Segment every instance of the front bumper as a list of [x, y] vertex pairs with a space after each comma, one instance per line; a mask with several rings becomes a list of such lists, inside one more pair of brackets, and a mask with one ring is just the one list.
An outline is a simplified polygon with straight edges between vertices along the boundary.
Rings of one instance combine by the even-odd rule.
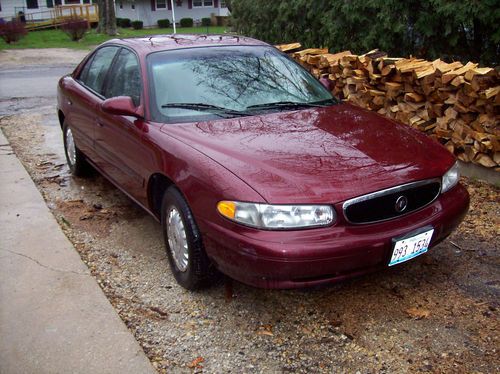
[[386, 267], [392, 254], [392, 239], [402, 236], [429, 225], [435, 229], [430, 247], [433, 247], [449, 235], [460, 223], [468, 210], [469, 198], [467, 190], [460, 184], [451, 190], [441, 195], [430, 205], [416, 212], [388, 221], [372, 224], [358, 225], [348, 224], [341, 216], [334, 226], [317, 229], [290, 231], [268, 231], [243, 229], [238, 225], [227, 222], [222, 224], [206, 221], [200, 222], [207, 254], [222, 272], [231, 277], [244, 283], [263, 288], [294, 288], [311, 286], [333, 282], [370, 272]]

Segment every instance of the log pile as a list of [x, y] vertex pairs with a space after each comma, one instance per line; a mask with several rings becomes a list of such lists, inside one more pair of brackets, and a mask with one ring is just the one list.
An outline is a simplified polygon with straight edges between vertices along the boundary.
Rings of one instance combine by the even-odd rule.
[[471, 62], [464, 65], [460, 62], [447, 63], [439, 59], [431, 61], [414, 58], [390, 58], [385, 53], [375, 50], [362, 55], [356, 55], [348, 51], [332, 54], [326, 49], [302, 49], [299, 43], [276, 46], [291, 56], [318, 78], [327, 77], [331, 83], [333, 94], [339, 98], [369, 109], [423, 131], [443, 144], [462, 161], [471, 162], [500, 171], [500, 75], [494, 68], [482, 68]]

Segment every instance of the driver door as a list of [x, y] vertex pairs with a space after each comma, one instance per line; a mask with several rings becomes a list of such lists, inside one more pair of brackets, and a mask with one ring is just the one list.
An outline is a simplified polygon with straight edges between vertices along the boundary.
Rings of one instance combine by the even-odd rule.
[[[143, 120], [132, 117], [108, 114], [99, 107], [95, 133], [95, 150], [103, 162], [101, 167], [106, 174], [130, 195], [138, 200], [142, 200], [145, 172], [143, 167], [146, 150], [143, 140], [144, 131], [147, 131], [147, 126], [145, 126]], [[120, 96], [130, 96], [136, 106], [141, 105], [142, 87], [140, 66], [136, 54], [123, 47], [114, 61], [106, 81], [104, 93], [105, 99]]]

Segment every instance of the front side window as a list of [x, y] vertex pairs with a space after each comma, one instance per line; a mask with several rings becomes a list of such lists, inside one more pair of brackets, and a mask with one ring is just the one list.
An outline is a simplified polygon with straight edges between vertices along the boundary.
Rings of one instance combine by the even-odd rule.
[[165, 8], [167, 7], [166, 2], [168, 0], [156, 0], [156, 8], [159, 9]]
[[194, 48], [154, 53], [148, 56], [149, 78], [151, 82], [152, 112], [160, 122], [183, 122], [213, 119], [215, 111], [210, 115], [210, 109], [220, 109], [226, 111], [225, 115], [251, 115], [257, 112], [279, 110], [286, 105], [301, 105], [305, 106], [322, 105], [331, 105], [334, 101], [332, 95], [307, 71], [272, 47], [236, 47], [228, 46], [224, 47]]
[[99, 94], [104, 95], [104, 81], [118, 48], [118, 47], [111, 46], [109, 47], [104, 47], [96, 51], [96, 52], [92, 59], [87, 62], [80, 75], [79, 79], [83, 84]]
[[131, 97], [136, 106], [140, 105], [141, 85], [141, 78], [139, 64], [137, 58], [134, 53], [126, 49], [122, 49], [119, 54], [113, 66], [113, 69], [110, 73], [105, 93], [105, 97], [107, 98], [119, 96], [126, 96]]

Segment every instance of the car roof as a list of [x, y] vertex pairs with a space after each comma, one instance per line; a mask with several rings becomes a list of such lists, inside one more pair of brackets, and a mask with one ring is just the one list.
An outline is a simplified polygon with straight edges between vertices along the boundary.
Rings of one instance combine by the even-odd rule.
[[113, 44], [118, 44], [127, 46], [142, 54], [147, 54], [160, 51], [186, 48], [199, 47], [226, 46], [268, 46], [270, 45], [259, 40], [243, 36], [227, 34], [167, 34], [163, 35], [153, 35], [141, 37], [114, 39], [107, 41], [102, 45]]

